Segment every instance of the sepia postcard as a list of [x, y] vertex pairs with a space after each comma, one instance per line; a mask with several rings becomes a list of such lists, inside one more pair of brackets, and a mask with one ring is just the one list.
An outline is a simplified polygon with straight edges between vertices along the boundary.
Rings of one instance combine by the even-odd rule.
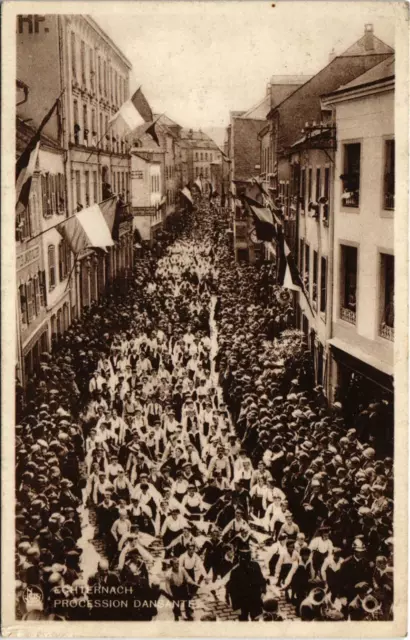
[[12, 637], [401, 637], [407, 634], [408, 328], [408, 276], [409, 8], [406, 2], [239, 1], [9, 2], [2, 5], [2, 635]]

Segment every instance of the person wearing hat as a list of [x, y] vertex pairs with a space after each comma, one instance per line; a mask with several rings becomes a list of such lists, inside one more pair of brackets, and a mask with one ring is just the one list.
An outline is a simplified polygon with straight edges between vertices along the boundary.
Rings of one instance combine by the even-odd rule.
[[324, 614], [324, 607], [323, 607], [326, 597], [325, 591], [319, 587], [314, 587], [304, 600], [300, 603], [299, 614], [302, 621], [321, 621], [325, 619]]
[[111, 528], [114, 522], [118, 517], [118, 511], [116, 503], [111, 499], [112, 491], [111, 491], [111, 486], [105, 491], [103, 499], [101, 502], [97, 503], [96, 510], [98, 530], [96, 538], [105, 538], [110, 534]]
[[174, 540], [180, 536], [184, 528], [188, 526], [188, 523], [186, 519], [181, 513], [179, 508], [175, 506], [170, 508], [168, 517], [167, 515], [162, 526], [160, 534], [162, 538], [164, 547], [167, 548]]
[[356, 594], [353, 600], [348, 603], [348, 620], [355, 621], [364, 621], [367, 617], [367, 613], [364, 607], [366, 595], [370, 592], [370, 585], [366, 581], [362, 581], [354, 584], [354, 589]]
[[281, 622], [285, 620], [284, 616], [279, 612], [278, 600], [269, 596], [262, 599], [262, 606], [263, 610], [261, 615], [260, 620], [272, 622]]
[[293, 563], [292, 567], [288, 574], [284, 584], [284, 588], [287, 598], [295, 607], [297, 612], [298, 612], [300, 604], [307, 596], [310, 591], [312, 582], [314, 581], [314, 572], [311, 557], [311, 552], [309, 547], [302, 547], [298, 553], [299, 557], [298, 563]]
[[352, 548], [353, 554], [350, 556], [343, 562], [340, 573], [340, 581], [343, 586], [342, 591], [343, 595], [351, 602], [356, 595], [355, 586], [358, 582], [367, 582], [371, 581], [371, 569], [368, 561], [365, 555], [367, 549], [360, 538], [356, 538], [353, 543]]
[[238, 620], [242, 621], [255, 620], [261, 615], [263, 609], [262, 598], [266, 591], [266, 581], [262, 573], [259, 563], [252, 559], [250, 548], [241, 550], [238, 554], [239, 565], [232, 569], [229, 580], [226, 586], [226, 593], [234, 610], [240, 609], [240, 612]]
[[[202, 581], [208, 578], [203, 562], [196, 549], [196, 545], [194, 539], [188, 542], [186, 549], [179, 557], [180, 565], [197, 585], [200, 585]], [[189, 590], [192, 598], [195, 595], [197, 588], [192, 586]]]

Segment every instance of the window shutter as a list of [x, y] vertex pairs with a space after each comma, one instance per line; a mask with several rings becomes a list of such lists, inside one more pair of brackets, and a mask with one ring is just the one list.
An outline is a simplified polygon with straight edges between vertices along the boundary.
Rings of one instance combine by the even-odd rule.
[[46, 307], [47, 305], [46, 288], [46, 284], [45, 271], [40, 271], [39, 274], [40, 297], [42, 307]]
[[41, 301], [40, 286], [38, 277], [37, 275], [34, 279], [35, 291], [35, 298], [36, 312], [37, 316], [40, 312], [41, 306]]
[[27, 315], [27, 320], [28, 324], [30, 323], [33, 316], [33, 305], [32, 284], [32, 280], [29, 280], [27, 284], [26, 285], [26, 293]]
[[26, 286], [27, 285], [23, 284], [19, 286], [20, 296], [20, 306], [22, 322], [24, 324], [28, 324], [27, 313], [27, 297]]

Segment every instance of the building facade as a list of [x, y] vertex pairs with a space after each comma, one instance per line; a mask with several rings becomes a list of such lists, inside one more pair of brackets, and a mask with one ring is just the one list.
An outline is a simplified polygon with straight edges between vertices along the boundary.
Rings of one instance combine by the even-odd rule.
[[[49, 350], [75, 317], [80, 317], [83, 310], [106, 293], [116, 280], [126, 281], [131, 272], [133, 261], [132, 226], [128, 218], [126, 205], [122, 210], [118, 243], [107, 252], [89, 249], [74, 258], [56, 228], [59, 223], [79, 210], [117, 193], [127, 205], [129, 190], [130, 157], [126, 143], [109, 124], [109, 120], [128, 96], [129, 73], [131, 64], [91, 17], [80, 15], [17, 16], [17, 69], [18, 85], [17, 108], [17, 156], [22, 152], [51, 106], [59, 99], [57, 108], [43, 130], [39, 155], [33, 178], [29, 205], [17, 225], [17, 279], [20, 290], [17, 314], [19, 341], [18, 355], [20, 380], [24, 383], [39, 364], [41, 352]], [[33, 278], [36, 269], [40, 276]]]
[[328, 394], [332, 396], [329, 342], [332, 336], [334, 285], [334, 225], [338, 214], [334, 199], [340, 173], [335, 165], [335, 151], [339, 134], [330, 103], [321, 99], [323, 95], [338, 90], [340, 86], [355, 80], [391, 56], [392, 50], [374, 35], [372, 25], [366, 25], [364, 35], [346, 51], [338, 56], [333, 56], [327, 66], [294, 90], [281, 102], [271, 109], [268, 115], [268, 125], [261, 133], [262, 178], [265, 178], [265, 185], [281, 209], [286, 240], [297, 261], [304, 285], [295, 297], [295, 312], [297, 327], [303, 331], [314, 358], [316, 383], [324, 386]]
[[[383, 400], [388, 404], [392, 400], [394, 356], [394, 213], [395, 205], [394, 58], [391, 56], [367, 72], [324, 98], [325, 103], [333, 108], [337, 132], [337, 149], [335, 166], [333, 251], [334, 255], [333, 280], [332, 336], [330, 340], [332, 375], [332, 396], [348, 406]], [[384, 427], [392, 430], [393, 424], [387, 420]]]

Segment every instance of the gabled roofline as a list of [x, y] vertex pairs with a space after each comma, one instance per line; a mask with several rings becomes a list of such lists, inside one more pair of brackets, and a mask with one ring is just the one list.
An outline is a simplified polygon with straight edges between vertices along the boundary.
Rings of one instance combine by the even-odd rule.
[[366, 56], [357, 55], [349, 56], [339, 55], [332, 59], [328, 64], [323, 67], [305, 83], [299, 87], [271, 110], [267, 115], [267, 118], [271, 117], [277, 109], [283, 105], [288, 100], [294, 96], [299, 91], [311, 82], [323, 71], [329, 67], [338, 59], [361, 58], [369, 58], [375, 56], [385, 56], [385, 58], [390, 57], [393, 53], [380, 53], [378, 54], [370, 54]]
[[393, 75], [379, 79], [367, 82], [350, 87], [341, 88], [327, 94], [322, 94], [321, 97], [327, 103], [326, 98], [336, 97], [343, 94], [352, 93], [359, 90], [373, 87], [377, 87], [377, 85], [387, 85], [394, 84], [395, 80], [395, 74], [391, 74]]
[[363, 97], [363, 96], [386, 92], [387, 91], [394, 91], [395, 87], [395, 76], [390, 76], [390, 77], [356, 86], [333, 92], [321, 97], [324, 105], [337, 103], [352, 99]]
[[90, 15], [82, 15], [85, 20], [100, 36], [116, 53], [127, 67], [131, 70], [133, 65], [131, 63], [121, 50], [108, 35]]

